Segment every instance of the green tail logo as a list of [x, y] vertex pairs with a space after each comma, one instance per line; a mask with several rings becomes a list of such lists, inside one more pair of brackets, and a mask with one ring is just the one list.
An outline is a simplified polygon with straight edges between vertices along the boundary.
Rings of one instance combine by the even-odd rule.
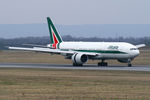
[[52, 43], [52, 48], [56, 48], [54, 49], [59, 48], [59, 43], [63, 42], [62, 38], [61, 37], [58, 33], [54, 25], [49, 17], [47, 17], [48, 26], [50, 35], [50, 39]]

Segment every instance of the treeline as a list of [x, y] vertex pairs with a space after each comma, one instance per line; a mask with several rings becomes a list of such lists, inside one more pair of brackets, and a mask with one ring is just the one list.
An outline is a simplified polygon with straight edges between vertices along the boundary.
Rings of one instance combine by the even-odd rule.
[[[80, 37], [73, 37], [69, 35], [65, 35], [67, 36], [63, 36], [63, 40], [66, 41], [84, 41], [99, 42], [128, 42], [134, 44], [139, 44], [144, 43], [149, 46], [150, 46], [150, 37], [132, 38], [134, 37], [122, 38], [124, 37], [112, 38], [104, 38], [92, 37], [88, 38]], [[50, 39], [48, 35], [47, 37], [27, 37], [23, 38], [7, 39], [2, 39], [1, 37], [0, 42], [0, 49], [7, 49], [7, 46], [23, 46], [23, 44], [34, 44], [41, 45], [45, 45], [50, 43]]]

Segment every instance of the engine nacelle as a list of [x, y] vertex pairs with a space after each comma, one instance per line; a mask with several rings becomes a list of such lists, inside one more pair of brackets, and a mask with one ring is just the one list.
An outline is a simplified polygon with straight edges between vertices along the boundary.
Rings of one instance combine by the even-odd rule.
[[72, 55], [72, 59], [73, 63], [78, 64], [82, 64], [87, 62], [88, 60], [88, 56], [84, 54], [80, 53], [75, 53], [77, 54]]
[[119, 62], [124, 63], [128, 63], [128, 59], [118, 59]]

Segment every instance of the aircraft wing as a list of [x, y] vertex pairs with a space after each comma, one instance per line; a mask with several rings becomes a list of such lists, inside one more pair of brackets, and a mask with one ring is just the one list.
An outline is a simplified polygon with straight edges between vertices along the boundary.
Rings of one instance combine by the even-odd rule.
[[92, 53], [84, 52], [69, 50], [69, 51], [58, 49], [45, 48], [35, 47], [31, 48], [17, 47], [8, 47], [8, 49], [17, 50], [30, 51], [41, 52], [46, 53], [59, 54], [72, 54], [72, 55], [76, 53], [81, 53], [91, 56], [95, 56], [99, 54], [95, 53]]
[[21, 44], [25, 46], [30, 46], [35, 47], [33, 46], [40, 47], [46, 48], [48, 46], [43, 45], [31, 44]]

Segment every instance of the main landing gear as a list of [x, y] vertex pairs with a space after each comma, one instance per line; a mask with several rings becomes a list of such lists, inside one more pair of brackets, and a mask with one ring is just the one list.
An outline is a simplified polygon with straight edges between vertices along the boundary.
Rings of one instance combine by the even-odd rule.
[[83, 64], [81, 64], [73, 63], [73, 66], [83, 66]]
[[105, 63], [103, 59], [101, 63], [100, 61], [98, 64], [98, 66], [108, 66], [108, 63], [106, 61]]

